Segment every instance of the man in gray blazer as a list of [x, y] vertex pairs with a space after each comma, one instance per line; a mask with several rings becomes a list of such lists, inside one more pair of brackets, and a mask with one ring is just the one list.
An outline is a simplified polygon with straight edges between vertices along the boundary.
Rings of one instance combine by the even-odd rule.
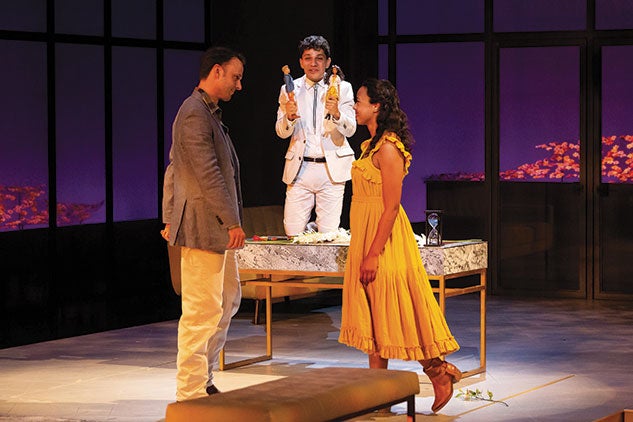
[[178, 327], [177, 382], [176, 399], [180, 401], [201, 397], [219, 392], [213, 384], [212, 368], [225, 342], [231, 318], [236, 313], [240, 303], [241, 295], [236, 256], [234, 250], [244, 246], [245, 234], [241, 227], [242, 209], [239, 164], [227, 127], [222, 122], [218, 101], [229, 101], [236, 90], [241, 90], [245, 59], [241, 54], [227, 48], [213, 46], [203, 54], [200, 69], [200, 82], [194, 91], [182, 104], [173, 124], [173, 140], [170, 152], [170, 162], [165, 173], [163, 199], [163, 221], [165, 225], [162, 235], [169, 243], [180, 247], [182, 313]]
[[287, 185], [284, 212], [284, 226], [287, 235], [293, 236], [304, 232], [314, 207], [316, 211], [316, 223], [319, 232], [332, 232], [339, 228], [346, 181], [351, 179], [351, 166], [355, 157], [347, 139], [355, 133], [356, 126], [353, 89], [348, 81], [339, 81], [335, 95], [330, 95], [331, 90], [324, 73], [331, 63], [329, 44], [324, 37], [312, 35], [305, 38], [299, 45], [299, 63], [305, 74], [293, 81], [294, 91], [290, 96], [285, 86], [281, 86], [275, 133], [282, 139], [291, 138], [286, 153], [283, 180]]

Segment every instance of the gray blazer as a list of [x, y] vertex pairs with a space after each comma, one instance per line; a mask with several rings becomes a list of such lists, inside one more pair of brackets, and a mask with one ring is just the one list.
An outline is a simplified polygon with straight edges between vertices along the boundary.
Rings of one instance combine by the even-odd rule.
[[228, 240], [228, 227], [241, 224], [242, 204], [239, 167], [237, 156], [227, 128], [221, 121], [221, 109], [211, 101], [204, 91], [194, 90], [191, 96], [186, 99], [181, 106], [173, 123], [172, 134], [173, 139], [170, 154], [170, 161], [165, 173], [163, 193], [163, 222], [171, 224], [170, 237], [170, 244], [224, 253]]

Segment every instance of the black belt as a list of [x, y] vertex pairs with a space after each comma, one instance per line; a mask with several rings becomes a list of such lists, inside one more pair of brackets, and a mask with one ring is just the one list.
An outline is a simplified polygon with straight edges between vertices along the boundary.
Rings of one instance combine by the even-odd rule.
[[326, 162], [326, 158], [324, 157], [303, 157], [303, 161], [310, 162], [320, 163], [324, 163]]

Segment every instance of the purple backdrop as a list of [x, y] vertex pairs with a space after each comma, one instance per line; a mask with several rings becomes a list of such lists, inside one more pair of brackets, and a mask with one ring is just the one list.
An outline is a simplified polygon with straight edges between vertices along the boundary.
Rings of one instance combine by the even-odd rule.
[[[416, 142], [411, 173], [405, 180], [403, 204], [413, 221], [423, 221], [425, 205], [425, 179], [442, 174], [482, 174], [484, 169], [484, 44], [474, 43], [400, 44], [397, 48], [397, 82], [404, 110], [408, 112]], [[56, 44], [56, 149], [59, 220], [60, 225], [105, 221], [104, 63], [102, 45]], [[579, 47], [502, 48], [500, 68], [501, 171], [534, 164], [552, 154], [534, 146], [551, 142], [577, 142], [579, 137]], [[47, 225], [48, 173], [48, 148], [46, 43], [0, 39], [0, 55], [4, 61], [0, 81], [3, 97], [0, 108], [0, 128], [3, 150], [0, 160], [0, 209], [5, 222], [10, 213], [31, 213], [31, 221], [0, 230]], [[157, 216], [156, 143], [156, 110], [155, 52], [150, 49], [114, 47], [113, 54], [113, 158], [114, 217], [117, 221], [153, 217]], [[632, 142], [630, 99], [633, 95], [633, 46], [603, 46], [602, 136], [617, 136], [625, 149]], [[399, 34], [454, 33], [482, 32], [483, 28], [483, 0], [445, 2], [400, 0], [397, 9], [397, 27]], [[495, 0], [494, 5], [494, 29], [501, 31], [586, 29], [586, 0], [555, 2], [547, 0]], [[171, 124], [179, 106], [197, 83], [199, 51], [165, 50], [165, 160], [171, 143]], [[56, 28], [59, 33], [103, 35], [103, 1], [55, 0]], [[204, 41], [204, 1], [188, 0], [180, 2], [165, 2], [165, 39], [177, 41]], [[151, 0], [142, 0], [145, 7], [112, 0], [114, 35], [151, 39], [156, 35]], [[0, 4], [0, 30], [45, 31], [45, 9], [41, 1], [27, 0]], [[596, 25], [598, 29], [633, 29], [633, 4], [628, 0], [596, 0]], [[387, 34], [387, 0], [379, 0], [379, 34]], [[379, 46], [379, 77], [387, 78], [387, 46]], [[18, 204], [23, 195], [35, 195], [34, 203]], [[613, 145], [603, 146], [605, 155]]]
[[[105, 127], [104, 115], [103, 58], [103, 46], [56, 44], [56, 82], [57, 152], [57, 203], [95, 205], [105, 201], [105, 143], [104, 139]], [[105, 207], [101, 206], [83, 223], [105, 223]], [[77, 224], [79, 221], [63, 222], [58, 218], [58, 225]]]
[[396, 5], [397, 11], [397, 34], [435, 34], [458, 33], [476, 33], [484, 31], [484, 0], [453, 0], [431, 1], [409, 0], [398, 0]]
[[541, 31], [564, 30], [582, 30], [586, 28], [586, 0], [566, 0], [562, 1], [542, 0], [495, 0], [493, 11], [494, 21], [493, 26], [495, 31], [503, 32], [520, 31]]
[[156, 58], [154, 49], [115, 47], [113, 51], [113, 171], [113, 220], [118, 221], [158, 218], [158, 212], [156, 205], [158, 200], [157, 191], [158, 187], [156, 173], [157, 153], [156, 90]]
[[412, 166], [405, 182], [402, 203], [411, 221], [423, 221], [426, 204], [426, 190], [424, 179], [442, 173], [473, 172], [483, 172], [485, 163], [484, 122], [484, 43], [442, 43], [438, 44], [409, 44], [399, 45], [397, 51], [397, 86], [403, 109], [407, 113], [415, 141]]
[[169, 152], [172, 142], [172, 125], [178, 110], [181, 104], [192, 92], [199, 82], [198, 71], [200, 64], [200, 59], [201, 53], [196, 51], [183, 51], [167, 50], [164, 57], [165, 93], [164, 137], [165, 141], [165, 166], [169, 161]]
[[[504, 171], [514, 169], [523, 164], [532, 163], [546, 156], [543, 150], [534, 148], [537, 145], [552, 142], [579, 142], [579, 88], [579, 47], [536, 47], [534, 48], [505, 48], [500, 51], [500, 171]], [[579, 181], [573, 178], [565, 181]]]

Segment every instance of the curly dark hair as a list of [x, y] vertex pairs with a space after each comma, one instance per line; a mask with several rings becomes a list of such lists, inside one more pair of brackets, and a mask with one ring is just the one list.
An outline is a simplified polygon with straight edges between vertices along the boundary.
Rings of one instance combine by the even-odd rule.
[[333, 69], [336, 68], [337, 70], [337, 75], [339, 76], [340, 80], [345, 80], [345, 76], [340, 66], [336, 65], [331, 65], [326, 71], [325, 75], [324, 80], [326, 84], [329, 84], [329, 79], [333, 72]]
[[407, 116], [401, 108], [399, 97], [395, 88], [389, 80], [380, 80], [373, 78], [369, 78], [362, 83], [360, 87], [365, 87], [371, 104], [380, 104], [377, 119], [377, 128], [375, 136], [371, 140], [367, 153], [373, 149], [385, 132], [393, 132], [399, 137], [404, 146], [407, 151], [411, 151], [414, 141], [409, 128]]
[[330, 47], [328, 41], [323, 37], [319, 35], [312, 35], [306, 37], [299, 43], [298, 48], [299, 58], [301, 58], [306, 50], [312, 49], [315, 50], [322, 50], [327, 58], [330, 58]]

